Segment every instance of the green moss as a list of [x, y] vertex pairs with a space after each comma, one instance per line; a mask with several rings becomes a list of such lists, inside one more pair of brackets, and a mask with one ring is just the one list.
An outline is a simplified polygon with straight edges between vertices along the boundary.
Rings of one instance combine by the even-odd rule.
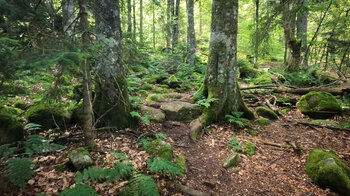
[[60, 164], [55, 167], [55, 171], [59, 174], [62, 174], [65, 170], [66, 169], [64, 165], [62, 164]]
[[139, 90], [138, 93], [143, 97], [147, 97], [148, 93], [148, 91], [144, 90]]
[[80, 154], [80, 153], [84, 155], [88, 155], [91, 159], [91, 156], [89, 152], [86, 148], [82, 147], [79, 147], [69, 153], [68, 156], [68, 157], [72, 156], [76, 154]]
[[151, 103], [152, 101], [157, 102], [163, 102], [164, 100], [164, 96], [159, 94], [149, 94], [146, 99], [147, 104], [148, 103]]
[[156, 93], [165, 93], [168, 91], [165, 89], [161, 88], [157, 88], [153, 91]]
[[140, 73], [147, 73], [148, 72], [147, 68], [143, 67], [142, 65], [137, 65], [139, 66], [133, 66], [132, 69], [134, 72], [138, 73], [142, 72]]
[[176, 88], [180, 87], [180, 83], [176, 77], [175, 75], [171, 75], [166, 81], [167, 85], [171, 88]]
[[21, 110], [25, 110], [27, 106], [27, 105], [23, 100], [19, 100], [14, 103], [14, 107], [21, 109]]
[[146, 150], [146, 152], [152, 155], [154, 155], [158, 157], [166, 159], [170, 161], [172, 160], [173, 156], [173, 148], [171, 144], [163, 141], [161, 139], [157, 139], [153, 141], [152, 141], [149, 145]]
[[0, 145], [17, 141], [22, 140], [24, 136], [24, 128], [22, 124], [19, 120], [19, 119], [15, 117], [12, 113], [7, 113], [9, 112], [5, 110], [0, 108]]
[[161, 88], [168, 89], [169, 89], [169, 86], [167, 84], [163, 84], [162, 83]]
[[253, 94], [248, 94], [244, 97], [248, 99], [253, 99], [257, 97]]
[[241, 159], [240, 155], [236, 153], [234, 153], [228, 157], [223, 164], [223, 167], [227, 169], [227, 168], [234, 167], [238, 165], [240, 163]]
[[257, 124], [265, 126], [270, 124], [270, 120], [266, 118], [259, 118], [254, 121], [256, 124]]
[[154, 84], [159, 84], [163, 82], [163, 81], [167, 79], [167, 75], [165, 74], [155, 74], [145, 79], [146, 82]]
[[243, 147], [243, 152], [246, 154], [251, 155], [251, 156], [255, 154], [255, 144], [249, 140], [248, 139], [244, 148]]
[[175, 163], [182, 171], [184, 173], [187, 171], [186, 166], [186, 160], [184, 155], [177, 155], [175, 159]]
[[254, 136], [255, 136], [259, 133], [258, 132], [252, 129], [247, 129], [246, 132], [251, 135]]
[[273, 75], [268, 72], [263, 72], [252, 82], [256, 85], [259, 85], [272, 84], [274, 81]]
[[256, 110], [257, 114], [260, 116], [267, 118], [271, 120], [275, 120], [278, 119], [278, 115], [272, 110], [268, 108], [264, 107], [258, 107]]
[[327, 92], [311, 92], [302, 96], [300, 99], [297, 104], [297, 108], [298, 108], [300, 112], [313, 118], [327, 118], [332, 116], [336, 114], [340, 114], [342, 112], [342, 108], [333, 95]]
[[334, 154], [325, 152], [319, 149], [314, 149], [310, 154], [307, 160], [306, 165], [306, 172], [312, 180], [314, 182], [320, 186], [324, 188], [329, 188], [341, 194], [345, 195], [349, 195], [350, 191], [350, 168], [348, 167]]
[[182, 95], [180, 94], [168, 94], [164, 95], [165, 98], [176, 99], [181, 99], [182, 97]]
[[148, 84], [149, 83], [144, 83], [140, 88], [140, 89], [145, 90], [152, 90], [153, 89], [152, 85]]
[[289, 113], [291, 110], [290, 108], [284, 108], [286, 109], [282, 109], [281, 112], [281, 113], [285, 115]]
[[44, 130], [53, 129], [51, 128], [56, 128], [56, 122], [58, 126], [62, 126], [65, 125], [68, 120], [70, 116], [68, 112], [65, 110], [63, 105], [61, 104], [55, 104], [41, 103], [30, 107], [25, 114], [25, 115], [29, 122], [36, 123], [42, 125], [43, 129]]
[[246, 63], [239, 66], [239, 74], [240, 78], [252, 78], [256, 77], [256, 76], [258, 72], [253, 66], [248, 63]]

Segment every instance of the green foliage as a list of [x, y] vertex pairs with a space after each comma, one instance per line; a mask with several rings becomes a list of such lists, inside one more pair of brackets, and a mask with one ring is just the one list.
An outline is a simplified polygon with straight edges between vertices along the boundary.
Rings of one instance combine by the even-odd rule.
[[225, 115], [225, 117], [229, 122], [234, 124], [238, 126], [239, 127], [241, 127], [250, 128], [251, 126], [249, 122], [250, 121], [244, 118], [241, 118], [241, 116], [245, 113], [241, 112], [231, 112], [232, 115]]
[[36, 173], [33, 171], [33, 167], [34, 167], [31, 159], [29, 158], [12, 158], [8, 160], [6, 168], [7, 177], [13, 184], [23, 189], [26, 184], [27, 180], [28, 180]]
[[1, 145], [0, 148], [0, 158], [2, 157], [6, 158], [11, 155], [12, 155], [16, 152], [17, 148], [15, 147], [11, 147], [11, 144], [3, 144], [5, 145]]
[[112, 155], [118, 159], [118, 160], [123, 161], [127, 161], [130, 159], [127, 157], [122, 153], [115, 152], [111, 152], [111, 156]]
[[142, 117], [138, 112], [134, 111], [130, 112], [130, 115], [133, 117], [135, 117], [139, 119], [140, 121], [141, 119], [141, 122], [147, 125], [151, 125], [150, 124], [149, 116], [148, 115], [144, 115]]
[[61, 196], [98, 196], [98, 195], [95, 190], [90, 187], [89, 185], [85, 184], [76, 184], [76, 186], [72, 188], [68, 189], [66, 189], [58, 195]]
[[156, 133], [158, 134], [155, 134], [156, 139], [163, 139], [168, 137], [168, 135], [160, 133]]
[[155, 157], [152, 162], [149, 158], [147, 161], [147, 165], [151, 172], [156, 173], [160, 173], [164, 176], [170, 175], [168, 176], [173, 177], [177, 175], [184, 175], [184, 174], [181, 168], [180, 168], [176, 165], [170, 161], [162, 158], [157, 158]]
[[254, 155], [255, 153], [255, 144], [249, 140], [247, 140], [246, 144], [243, 150], [244, 153], [250, 155]]
[[51, 152], [61, 150], [67, 147], [65, 147], [65, 146], [52, 143], [50, 143], [50, 141], [39, 135], [29, 135], [27, 139], [24, 146], [25, 148], [25, 152], [30, 155], [32, 155], [36, 153], [38, 153], [38, 154]]
[[24, 129], [31, 132], [31, 131], [35, 131], [40, 130], [42, 129], [42, 125], [35, 123], [27, 123], [29, 124], [25, 125]]
[[17, 141], [22, 140], [24, 135], [23, 126], [20, 119], [15, 116], [12, 111], [8, 110], [10, 108], [0, 106], [0, 144], [12, 143], [13, 142]]
[[212, 102], [218, 101], [220, 99], [215, 98], [211, 98], [209, 99], [202, 99], [197, 101], [196, 104], [196, 105], [201, 106], [205, 106], [203, 107], [209, 108]]
[[230, 141], [227, 145], [229, 149], [230, 148], [235, 151], [242, 151], [242, 149], [239, 145], [238, 139], [235, 137], [230, 137]]
[[272, 110], [266, 107], [258, 107], [257, 109], [256, 107], [256, 111], [258, 115], [269, 119], [271, 120], [275, 120], [278, 119], [278, 115]]
[[121, 192], [120, 195], [123, 196], [159, 196], [159, 194], [158, 187], [156, 183], [150, 176], [146, 176], [141, 174], [137, 174], [133, 176], [128, 182], [126, 189]]
[[145, 138], [142, 138], [139, 142], [138, 144], [143, 147], [144, 150], [147, 150], [149, 146], [149, 140]]
[[152, 101], [157, 102], [163, 102], [164, 100], [164, 96], [159, 94], [149, 94], [146, 99], [147, 104], [148, 103], [151, 103]]

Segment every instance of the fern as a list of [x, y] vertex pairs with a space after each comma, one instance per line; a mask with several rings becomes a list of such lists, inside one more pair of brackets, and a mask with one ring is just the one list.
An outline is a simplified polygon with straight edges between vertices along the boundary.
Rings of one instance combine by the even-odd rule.
[[147, 161], [147, 165], [151, 172], [156, 173], [160, 173], [164, 176], [168, 175], [167, 174], [171, 177], [178, 175], [184, 175], [183, 171], [176, 165], [170, 161], [166, 160], [167, 159], [159, 158], [159, 159], [155, 157], [153, 161], [152, 162], [149, 158]]
[[65, 148], [65, 146], [56, 144], [50, 144], [50, 141], [47, 140], [43, 137], [39, 135], [29, 135], [25, 144], [25, 152], [30, 155], [37, 153], [39, 154], [41, 153], [45, 153], [54, 151], [61, 150]]
[[15, 147], [11, 147], [10, 148], [11, 144], [3, 144], [5, 145], [1, 145], [0, 148], [0, 157], [2, 157], [6, 158], [11, 155], [12, 155], [16, 152], [17, 148]]
[[159, 196], [158, 186], [157, 185], [153, 179], [149, 176], [147, 176], [140, 174], [135, 174], [130, 180], [125, 190], [120, 193], [121, 196]]
[[78, 184], [74, 187], [69, 189], [65, 189], [64, 191], [59, 194], [59, 196], [98, 196], [98, 195], [95, 190], [90, 187], [89, 185], [85, 184]]
[[227, 146], [235, 151], [242, 151], [242, 148], [239, 146], [238, 141], [236, 137], [232, 137], [231, 136], [230, 141], [227, 145]]
[[32, 131], [41, 130], [42, 129], [42, 125], [34, 123], [27, 123], [29, 124], [25, 125], [24, 129], [28, 131]]
[[130, 115], [133, 117], [135, 117], [141, 120], [141, 122], [142, 122], [147, 125], [151, 125], [150, 124], [149, 116], [147, 115], [142, 116], [137, 112], [133, 111], [129, 113], [131, 114]]
[[111, 156], [112, 155], [116, 158], [121, 161], [127, 161], [130, 159], [128, 158], [122, 153], [115, 152], [111, 152]]
[[102, 168], [90, 167], [86, 169], [84, 169], [83, 173], [79, 172], [77, 174], [76, 182], [77, 184], [82, 183], [87, 183], [90, 178], [92, 182], [101, 182], [106, 181], [110, 183], [116, 180], [120, 179], [124, 179], [130, 176], [133, 169], [131, 166], [119, 162], [114, 165], [114, 169], [106, 169]]
[[149, 140], [144, 138], [140, 140], [138, 144], [142, 146], [144, 150], [147, 150], [149, 146]]
[[156, 139], [162, 139], [168, 137], [168, 135], [160, 133], [156, 134], [155, 135]]
[[8, 160], [7, 165], [6, 172], [7, 170], [7, 177], [13, 184], [22, 188], [26, 185], [27, 180], [29, 180], [35, 173], [33, 170], [33, 168], [34, 164], [33, 164], [31, 159], [29, 158], [12, 158]]
[[232, 112], [232, 115], [227, 115], [224, 117], [228, 119], [227, 120], [231, 123], [234, 123], [238, 125], [239, 127], [243, 127], [248, 128], [250, 127], [249, 120], [245, 119], [246, 118], [241, 118], [241, 117], [243, 114], [243, 112]]
[[202, 99], [198, 101], [197, 101], [196, 105], [201, 106], [205, 106], [203, 107], [209, 108], [212, 102], [218, 101], [220, 99], [215, 98], [211, 98], [209, 99]]

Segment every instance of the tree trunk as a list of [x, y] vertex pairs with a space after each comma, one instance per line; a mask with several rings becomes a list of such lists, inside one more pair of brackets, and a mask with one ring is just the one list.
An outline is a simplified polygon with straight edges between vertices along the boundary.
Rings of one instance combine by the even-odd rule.
[[98, 39], [105, 44], [96, 62], [97, 79], [97, 84], [95, 88], [96, 92], [96, 99], [94, 103], [94, 110], [102, 121], [98, 124], [104, 126], [120, 128], [124, 128], [130, 125], [131, 120], [130, 111], [130, 104], [127, 86], [126, 74], [126, 70], [122, 60], [122, 36], [120, 16], [119, 5], [119, 0], [102, 0], [94, 2], [98, 13], [96, 16], [96, 30]]
[[191, 65], [194, 65], [195, 61], [196, 51], [196, 41], [194, 23], [194, 11], [193, 13], [194, 5], [194, 0], [187, 0], [187, 5], [186, 3], [188, 21], [187, 28], [187, 45], [188, 43], [187, 63]]
[[199, 36], [201, 37], [203, 32], [202, 27], [203, 22], [202, 19], [202, 5], [201, 1], [197, 1], [199, 2]]
[[[202, 127], [212, 123], [224, 120], [226, 115], [234, 111], [243, 111], [246, 118], [254, 118], [254, 114], [247, 108], [242, 99], [237, 81], [237, 33], [238, 11], [238, 0], [226, 1], [228, 0], [214, 0], [212, 7], [212, 18], [211, 29], [210, 46], [209, 59], [206, 74], [206, 78], [203, 91], [208, 93], [207, 99], [218, 99], [213, 102], [212, 101], [210, 106], [204, 110], [203, 115], [196, 121], [201, 121]], [[198, 132], [201, 127], [197, 127], [191, 126], [191, 130]], [[197, 137], [193, 133], [192, 138]]]
[[156, 37], [155, 32], [155, 4], [154, 0], [152, 2], [152, 26], [153, 40], [153, 48], [155, 48]]
[[[96, 136], [95, 131], [93, 124], [93, 113], [92, 104], [91, 83], [91, 79], [90, 68], [91, 66], [90, 59], [85, 59], [83, 69], [83, 105], [84, 117], [83, 128], [85, 139], [85, 144], [90, 147], [94, 148], [96, 144], [94, 140]], [[90, 39], [88, 30], [89, 30], [88, 14], [86, 8], [87, 4], [86, 0], [79, 0], [80, 18], [80, 22], [81, 28], [83, 31], [82, 37], [82, 41], [84, 48], [84, 50], [87, 50], [89, 46]]]
[[140, 0], [140, 42], [143, 42], [143, 0]]
[[127, 0], [127, 16], [128, 24], [127, 28], [128, 36], [131, 36], [132, 30], [132, 26], [131, 11], [131, 0]]
[[173, 37], [172, 44], [173, 48], [177, 45], [179, 36], [179, 21], [178, 23], [179, 19], [180, 5], [180, 0], [176, 0], [175, 10], [173, 20], [174, 24], [173, 25], [173, 35], [172, 33]]
[[63, 30], [66, 36], [71, 37], [73, 34], [73, 24], [75, 19], [74, 10], [74, 0], [62, 0], [62, 5], [63, 23]]
[[[306, 53], [307, 45], [307, 35], [308, 15], [307, 6], [306, 8], [308, 1], [306, 0], [298, 0], [298, 6], [300, 6], [300, 9], [298, 13], [297, 20], [297, 39], [301, 41], [301, 52], [303, 55], [304, 56], [305, 51]], [[308, 65], [308, 59], [306, 58], [302, 60], [302, 65], [305, 69]]]
[[172, 18], [173, 14], [174, 4], [174, 0], [167, 0], [167, 24], [166, 29], [167, 33], [166, 40], [166, 48], [170, 48], [171, 47], [170, 45], [172, 34], [171, 29], [173, 22], [173, 16]]
[[136, 5], [135, 0], [133, 0], [133, 39], [135, 42], [136, 38]]
[[258, 56], [259, 40], [259, 6], [260, 2], [259, 0], [255, 0], [255, 9], [256, 7], [255, 14], [255, 36], [254, 53], [254, 64], [257, 65], [258, 61]]

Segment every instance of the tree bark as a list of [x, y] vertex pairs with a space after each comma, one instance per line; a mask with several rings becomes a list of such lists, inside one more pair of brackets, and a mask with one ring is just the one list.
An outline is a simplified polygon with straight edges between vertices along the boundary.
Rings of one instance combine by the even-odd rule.
[[94, 104], [94, 109], [98, 116], [103, 116], [102, 121], [98, 124], [101, 125], [111, 127], [124, 128], [130, 125], [131, 120], [130, 111], [130, 104], [127, 86], [126, 74], [126, 70], [122, 60], [122, 36], [119, 5], [119, 0], [100, 0], [94, 2], [97, 10], [96, 21], [96, 30], [98, 39], [105, 44], [104, 45], [96, 63], [97, 79], [97, 84], [95, 88], [96, 92], [96, 98]]
[[135, 42], [136, 38], [136, 5], [135, 0], [133, 0], [133, 39]]
[[224, 120], [226, 115], [233, 111], [241, 111], [245, 112], [245, 117], [250, 118], [254, 118], [254, 116], [245, 105], [241, 96], [237, 81], [237, 35], [238, 13], [238, 0], [226, 1], [228, 0], [214, 0], [212, 7], [212, 20], [211, 27], [210, 48], [209, 59], [206, 74], [206, 86], [208, 94], [208, 99], [214, 98], [219, 99], [211, 103], [210, 107], [204, 110], [202, 122], [204, 126], [219, 121]]
[[154, 0], [152, 2], [152, 26], [153, 42], [153, 48], [155, 48], [156, 42], [155, 27], [155, 4]]
[[74, 10], [74, 0], [62, 0], [62, 5], [63, 23], [63, 30], [65, 35], [69, 37], [71, 37], [73, 34], [73, 24], [75, 19]]
[[[297, 20], [297, 39], [300, 40], [301, 40], [301, 52], [303, 55], [306, 51], [307, 47], [307, 35], [308, 19], [308, 15], [307, 6], [308, 0], [298, 0], [298, 6], [300, 6], [300, 9], [298, 13]], [[302, 60], [302, 65], [305, 69], [308, 65], [308, 58], [307, 60], [306, 58]]]
[[173, 19], [172, 15], [173, 17], [174, 4], [174, 0], [167, 0], [167, 24], [166, 29], [167, 33], [166, 40], [166, 47], [169, 48], [171, 47], [171, 42], [172, 32], [171, 28], [173, 23]]
[[175, 0], [176, 2], [173, 18], [173, 35], [172, 33], [173, 37], [172, 44], [173, 48], [177, 45], [179, 37], [179, 21], [178, 23], [179, 19], [180, 5], [180, 0]]
[[255, 9], [256, 7], [255, 16], [255, 36], [254, 53], [254, 64], [257, 65], [258, 61], [258, 54], [259, 50], [258, 52], [259, 46], [259, 6], [260, 2], [259, 0], [255, 0]]
[[193, 13], [194, 5], [194, 0], [187, 0], [187, 5], [186, 3], [188, 21], [187, 28], [187, 42], [188, 46], [187, 57], [187, 63], [191, 65], [194, 65], [195, 61], [196, 51], [196, 41], [194, 23], [194, 11]]
[[140, 42], [143, 42], [143, 0], [140, 0]]
[[127, 0], [127, 16], [128, 24], [127, 28], [128, 36], [131, 36], [132, 30], [132, 25], [131, 10], [131, 0]]
[[[91, 81], [91, 77], [90, 70], [91, 64], [90, 59], [85, 59], [83, 69], [84, 67], [83, 74], [83, 104], [84, 118], [83, 127], [85, 139], [85, 144], [90, 147], [94, 148], [96, 144], [94, 140], [96, 136], [95, 129], [93, 125], [93, 113], [92, 104]], [[81, 29], [83, 30], [82, 39], [83, 46], [85, 51], [88, 50], [89, 45], [90, 41], [89, 29], [88, 14], [86, 8], [87, 4], [86, 0], [79, 0], [80, 17], [80, 21]]]

